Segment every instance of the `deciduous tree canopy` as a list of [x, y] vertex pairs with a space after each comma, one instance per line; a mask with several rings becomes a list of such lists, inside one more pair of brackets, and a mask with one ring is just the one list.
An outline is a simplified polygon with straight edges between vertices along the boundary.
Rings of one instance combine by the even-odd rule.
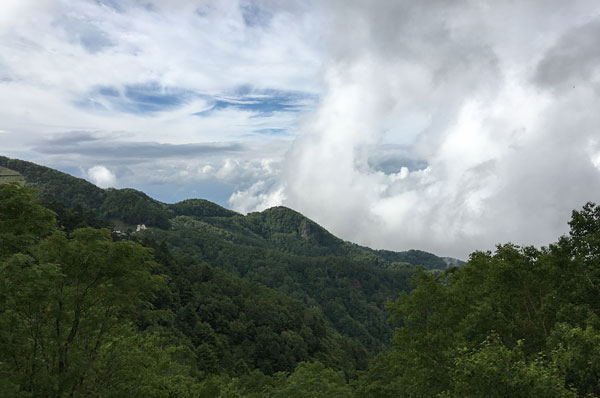
[[[600, 396], [600, 207], [590, 202], [572, 215], [569, 234], [545, 248], [523, 247], [512, 244], [499, 245], [494, 252], [474, 252], [465, 266], [433, 271], [403, 263], [408, 257], [372, 251], [339, 240], [295, 211], [283, 208], [242, 216], [202, 201], [189, 201], [169, 207], [134, 191], [103, 192], [102, 213], [82, 209], [34, 192], [20, 183], [0, 184], [0, 390], [5, 397], [233, 397], [585, 397]], [[139, 207], [166, 213], [170, 225], [129, 234], [111, 234], [106, 217], [122, 217]], [[390, 313], [396, 331], [387, 323]]]

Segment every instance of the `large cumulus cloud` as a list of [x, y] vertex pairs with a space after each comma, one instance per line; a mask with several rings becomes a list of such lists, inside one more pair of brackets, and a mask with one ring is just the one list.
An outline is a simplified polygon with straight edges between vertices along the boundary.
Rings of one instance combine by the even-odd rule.
[[[491, 249], [495, 243], [510, 241], [526, 244], [547, 244], [566, 231], [570, 210], [600, 196], [600, 172], [598, 165], [600, 116], [597, 80], [600, 71], [598, 47], [594, 45], [598, 22], [593, 2], [541, 2], [505, 3], [491, 2], [333, 1], [326, 8], [332, 29], [328, 33], [329, 58], [324, 72], [325, 92], [317, 112], [303, 124], [303, 135], [296, 140], [286, 158], [277, 182], [270, 189], [274, 198], [311, 216], [344, 238], [373, 246], [395, 249], [419, 248], [461, 257], [476, 249]], [[268, 203], [268, 190], [258, 192], [260, 203]], [[249, 192], [238, 192], [233, 199], [237, 201]]]

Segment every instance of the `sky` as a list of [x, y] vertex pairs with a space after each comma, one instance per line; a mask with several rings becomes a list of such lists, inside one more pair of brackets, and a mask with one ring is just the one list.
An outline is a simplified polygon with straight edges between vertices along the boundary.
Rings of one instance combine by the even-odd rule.
[[600, 5], [597, 1], [375, 0], [231, 0], [215, 1], [193, 0], [2, 0], [0, 16], [0, 155], [32, 161], [84, 178], [101, 187], [133, 187], [169, 204], [191, 197], [205, 198], [245, 214], [282, 204], [301, 212], [343, 239], [376, 248], [395, 250], [419, 249], [464, 259], [475, 250], [492, 250], [497, 243], [545, 246], [567, 232], [571, 211], [600, 198]]

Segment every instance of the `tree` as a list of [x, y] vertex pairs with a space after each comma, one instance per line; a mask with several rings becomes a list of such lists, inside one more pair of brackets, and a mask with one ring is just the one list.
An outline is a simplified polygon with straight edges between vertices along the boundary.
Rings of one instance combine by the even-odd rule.
[[524, 398], [534, 397], [541, 398], [574, 398], [578, 395], [573, 391], [565, 388], [563, 380], [555, 368], [539, 360], [528, 361], [519, 344], [512, 350], [503, 345], [497, 335], [491, 335], [477, 350], [464, 350], [455, 356], [455, 367], [452, 375], [452, 388], [442, 393], [439, 397], [474, 397], [505, 398], [503, 397]]
[[576, 387], [579, 394], [583, 396], [589, 394], [593, 396], [600, 396], [600, 332], [598, 328], [600, 324], [600, 319], [592, 316], [590, 320], [591, 325], [583, 328], [562, 323], [556, 325], [549, 339], [549, 348], [550, 354], [559, 371], [566, 379], [567, 385]]
[[334, 370], [327, 368], [321, 363], [317, 361], [313, 363], [301, 363], [292, 374], [275, 388], [270, 395], [273, 398], [297, 398], [314, 397], [349, 398], [354, 396], [353, 391], [350, 386], [346, 383], [343, 372]]
[[[98, 361], [104, 349], [117, 338], [134, 313], [145, 305], [162, 278], [151, 274], [152, 258], [148, 250], [133, 242], [112, 242], [109, 230], [84, 229], [76, 230], [70, 237], [59, 230], [44, 238], [51, 226], [52, 214], [34, 203], [30, 191], [12, 186], [1, 190], [3, 222], [1, 231], [8, 244], [3, 245], [4, 260], [0, 264], [0, 377], [11, 382], [35, 397], [60, 397], [67, 393], [77, 397], [98, 373], [99, 367], [111, 365]], [[8, 219], [18, 224], [13, 230], [7, 227]], [[25, 253], [14, 253], [25, 248]]]
[[55, 227], [55, 220], [53, 212], [36, 203], [33, 197], [33, 191], [25, 188], [18, 184], [2, 184], [0, 187], [0, 259], [1, 259], [13, 253], [24, 250], [42, 237], [50, 233]]

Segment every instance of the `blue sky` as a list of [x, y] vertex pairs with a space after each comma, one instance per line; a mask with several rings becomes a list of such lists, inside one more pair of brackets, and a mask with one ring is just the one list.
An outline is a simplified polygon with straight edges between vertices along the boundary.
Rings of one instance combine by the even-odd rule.
[[306, 214], [339, 236], [371, 247], [401, 250], [413, 248], [464, 258], [474, 249], [492, 249], [497, 242], [545, 245], [566, 231], [570, 211], [600, 196], [600, 50], [595, 39], [600, 32], [600, 8], [593, 0], [508, 2], [378, 0], [374, 1], [164, 0], [3, 0], [0, 21], [0, 154], [45, 164], [86, 179], [102, 187], [134, 187], [168, 203], [192, 197], [205, 198], [244, 213], [284, 204]]

